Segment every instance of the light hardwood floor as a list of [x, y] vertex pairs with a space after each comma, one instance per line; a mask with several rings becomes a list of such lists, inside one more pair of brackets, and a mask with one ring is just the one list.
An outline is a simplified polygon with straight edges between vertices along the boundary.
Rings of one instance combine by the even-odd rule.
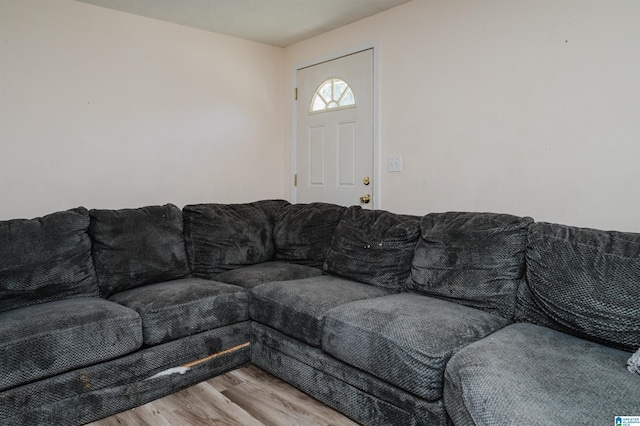
[[198, 384], [175, 394], [156, 400], [145, 405], [90, 424], [90, 426], [177, 426], [206, 425], [236, 425], [240, 426], [275, 425], [281, 426], [292, 425], [318, 425], [357, 426], [354, 422], [289, 385], [254, 366], [248, 366]]

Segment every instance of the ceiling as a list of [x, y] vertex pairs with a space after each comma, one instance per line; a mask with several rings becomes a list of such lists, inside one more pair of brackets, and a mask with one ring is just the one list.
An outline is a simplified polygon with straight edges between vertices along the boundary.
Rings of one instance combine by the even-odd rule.
[[314, 36], [348, 24], [407, 2], [411, 0], [75, 0], [82, 2], [208, 31], [225, 34], [245, 39], [281, 47], [285, 47]]

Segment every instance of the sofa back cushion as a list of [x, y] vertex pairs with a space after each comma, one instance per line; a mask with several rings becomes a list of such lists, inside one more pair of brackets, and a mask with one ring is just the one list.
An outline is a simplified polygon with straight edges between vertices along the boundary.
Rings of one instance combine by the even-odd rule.
[[89, 215], [86, 209], [82, 207], [29, 220], [17, 219], [0, 222], [0, 311], [4, 311], [50, 301], [80, 297], [99, 296], [93, 261], [91, 255], [91, 242], [87, 233], [89, 225]]
[[411, 277], [408, 281], [408, 288], [417, 292], [450, 300], [462, 304], [498, 314], [509, 319], [513, 318], [515, 308], [517, 288], [524, 278], [524, 253], [528, 228], [534, 219], [503, 214], [485, 213], [448, 212], [428, 214], [421, 219], [421, 237], [417, 244], [412, 263]]
[[420, 234], [420, 216], [399, 215], [380, 210], [365, 210], [358, 206], [348, 208], [335, 230], [323, 268], [326, 272], [376, 286], [402, 291], [411, 268], [411, 261], [416, 244]]
[[184, 243], [182, 214], [180, 209], [174, 205], [169, 204], [162, 206], [150, 206], [132, 209], [110, 210], [99, 210], [95, 209], [90, 211], [91, 221], [89, 233], [93, 242], [93, 254], [100, 290], [103, 297], [109, 297], [113, 294], [144, 285], [186, 277], [190, 274]]
[[283, 200], [266, 200], [244, 204], [202, 204], [185, 206], [183, 212], [185, 239], [187, 254], [193, 274], [199, 278], [213, 279], [216, 275], [225, 271], [272, 260], [274, 255], [273, 230], [276, 211], [289, 203]]
[[277, 211], [274, 231], [275, 259], [288, 262], [322, 268], [328, 251], [330, 247], [333, 234], [347, 207], [320, 202], [307, 204], [292, 204], [285, 206]]
[[540, 222], [531, 227], [528, 238], [526, 255], [527, 269], [527, 282], [519, 289], [516, 320], [545, 326], [631, 352], [635, 351], [640, 345], [640, 234], [580, 228]]

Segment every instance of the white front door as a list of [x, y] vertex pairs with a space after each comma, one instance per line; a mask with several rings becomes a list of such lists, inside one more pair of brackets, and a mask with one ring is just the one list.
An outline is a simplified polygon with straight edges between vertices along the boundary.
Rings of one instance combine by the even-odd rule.
[[373, 166], [373, 49], [368, 49], [360, 52], [297, 70], [297, 121], [296, 146], [297, 202], [304, 203], [319, 201], [348, 206], [360, 203], [365, 208], [373, 208]]

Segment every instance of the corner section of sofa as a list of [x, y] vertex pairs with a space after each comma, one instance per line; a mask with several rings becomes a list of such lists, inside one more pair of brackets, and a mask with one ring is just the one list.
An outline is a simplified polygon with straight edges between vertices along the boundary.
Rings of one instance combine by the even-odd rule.
[[[455, 352], [511, 323], [517, 285], [523, 278], [524, 250], [527, 228], [532, 220], [508, 215], [482, 214], [443, 214], [425, 219], [380, 211], [368, 212], [353, 206], [347, 210], [336, 227], [323, 268], [330, 276], [289, 282], [275, 282], [254, 287], [250, 314], [253, 320], [252, 361], [357, 421], [366, 424], [444, 424], [448, 421], [442, 399], [442, 385], [446, 363]], [[443, 259], [443, 251], [461, 262], [448, 264], [449, 274], [438, 274], [433, 260]], [[409, 276], [415, 292], [399, 294]], [[482, 235], [494, 238], [494, 249], [487, 252]], [[443, 238], [438, 246], [430, 245], [436, 233]], [[485, 303], [497, 296], [501, 299], [492, 304]], [[366, 288], [387, 293], [366, 293]], [[505, 277], [500, 283], [493, 279], [498, 276]], [[448, 232], [458, 239], [445, 238]], [[506, 241], [507, 249], [500, 245]]]
[[456, 424], [490, 425], [495, 424], [613, 424], [615, 416], [634, 416], [640, 413], [640, 375], [627, 369], [628, 360], [640, 344], [640, 306], [637, 302], [640, 286], [640, 234], [606, 231], [539, 222], [532, 225], [527, 239], [526, 258], [526, 280], [519, 288], [515, 317], [518, 322], [503, 329], [455, 354], [447, 366], [444, 398], [446, 409]]

